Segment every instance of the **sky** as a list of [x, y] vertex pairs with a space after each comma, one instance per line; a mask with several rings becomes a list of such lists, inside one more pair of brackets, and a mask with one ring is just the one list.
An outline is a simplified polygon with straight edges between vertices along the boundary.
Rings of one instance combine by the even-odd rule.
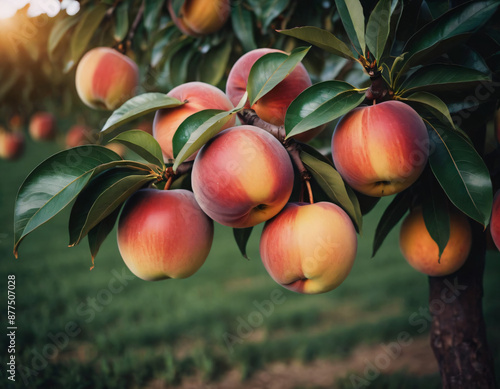
[[75, 0], [61, 0], [63, 1], [55, 0], [0, 0], [0, 20], [9, 18], [15, 14], [17, 10], [22, 8], [29, 4], [30, 6], [28, 10], [28, 16], [33, 17], [43, 14], [47, 14], [48, 16], [53, 17], [63, 10], [70, 15], [76, 14], [80, 8], [79, 2]]

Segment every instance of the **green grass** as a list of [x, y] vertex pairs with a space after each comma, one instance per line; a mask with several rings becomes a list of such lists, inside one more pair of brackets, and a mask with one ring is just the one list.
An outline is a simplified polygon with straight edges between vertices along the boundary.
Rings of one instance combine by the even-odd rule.
[[[249, 262], [240, 256], [230, 229], [217, 225], [213, 248], [206, 263], [192, 278], [151, 283], [132, 277], [120, 258], [114, 233], [108, 238], [97, 257], [94, 270], [90, 271], [91, 262], [85, 242], [74, 248], [68, 248], [67, 210], [27, 237], [20, 248], [20, 258], [16, 260], [12, 254], [12, 219], [15, 194], [22, 181], [38, 162], [57, 150], [56, 146], [28, 143], [28, 156], [16, 163], [0, 161], [0, 244], [2, 285], [6, 285], [6, 274], [16, 274], [17, 363], [38, 371], [29, 377], [29, 387], [114, 388], [141, 387], [155, 378], [177, 384], [183, 377], [198, 374], [208, 381], [217, 380], [231, 369], [239, 369], [245, 378], [274, 361], [300, 360], [306, 362], [319, 358], [346, 359], [355, 347], [393, 341], [402, 330], [416, 337], [420, 335], [408, 320], [410, 314], [427, 305], [428, 285], [426, 277], [413, 271], [406, 263], [399, 252], [396, 232], [391, 233], [375, 259], [371, 259], [371, 248], [375, 224], [388, 201], [384, 199], [365, 219], [364, 233], [359, 239], [358, 256], [351, 274], [337, 290], [323, 295], [307, 296], [292, 293], [280, 287], [268, 276], [259, 259], [258, 246], [260, 227], [255, 230], [249, 242]], [[491, 253], [487, 259], [484, 302], [488, 325], [490, 345], [496, 356], [500, 356], [500, 300], [496, 285], [500, 270], [500, 255]], [[416, 387], [415, 381], [426, 387], [439, 387], [439, 376], [424, 377], [417, 381], [402, 371], [394, 376], [380, 376], [370, 387]], [[274, 293], [280, 296], [282, 303], [273, 305], [273, 312], [260, 321], [254, 302], [262, 303]], [[241, 320], [247, 322], [253, 318], [258, 325], [250, 329], [228, 347], [225, 340], [237, 335]], [[42, 353], [54, 351], [54, 335], [62, 344], [55, 355], [45, 359]], [[22, 377], [17, 375], [17, 386], [24, 387]], [[1, 350], [7, 349], [6, 338], [2, 337]], [[6, 382], [6, 371], [2, 368], [1, 383]], [[347, 378], [338, 387], [351, 387]]]

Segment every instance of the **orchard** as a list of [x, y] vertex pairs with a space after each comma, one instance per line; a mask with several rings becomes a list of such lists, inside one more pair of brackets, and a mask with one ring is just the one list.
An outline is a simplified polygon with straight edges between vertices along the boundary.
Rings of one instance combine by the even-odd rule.
[[500, 232], [500, 155], [500, 0], [395, 0], [275, 1], [243, 0], [173, 0], [31, 1], [18, 5], [0, 0], [0, 101], [0, 151], [2, 178], [2, 276], [10, 281], [6, 324], [15, 334], [5, 340], [9, 366], [0, 378], [7, 384], [22, 387], [96, 387], [345, 388], [386, 387], [496, 388], [500, 363], [500, 303], [498, 296]]

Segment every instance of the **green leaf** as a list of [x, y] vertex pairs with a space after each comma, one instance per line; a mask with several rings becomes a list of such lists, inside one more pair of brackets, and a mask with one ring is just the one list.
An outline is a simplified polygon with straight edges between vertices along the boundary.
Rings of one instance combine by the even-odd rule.
[[186, 0], [169, 0], [172, 5], [172, 8], [174, 15], [179, 16], [180, 11]]
[[342, 207], [352, 219], [357, 230], [357, 231], [361, 233], [362, 227], [362, 217], [360, 207], [356, 197], [351, 190], [352, 194], [350, 195], [346, 186], [340, 175], [335, 169], [334, 167], [321, 160], [314, 157], [306, 152], [301, 151], [300, 158], [312, 176], [332, 201]]
[[359, 56], [361, 55], [365, 56], [365, 50], [366, 46], [365, 41], [365, 22], [363, 8], [359, 0], [334, 0], [343, 25], [349, 37]]
[[424, 92], [417, 92], [412, 94], [406, 98], [400, 99], [409, 105], [419, 113], [423, 117], [427, 117], [426, 113], [428, 112], [434, 117], [435, 117], [445, 124], [451, 128], [455, 128], [454, 124], [447, 106], [441, 99], [434, 95], [430, 93]]
[[95, 177], [81, 192], [78, 196], [72, 208], [70, 216], [69, 225], [70, 238], [69, 247], [77, 245], [88, 233], [93, 228], [110, 214], [135, 192], [147, 184], [156, 180], [156, 176], [149, 170], [145, 170], [129, 167], [117, 167], [107, 170]]
[[93, 228], [89, 231], [88, 236], [89, 249], [90, 249], [92, 261], [92, 265], [91, 270], [94, 266], [94, 261], [97, 254], [102, 244], [109, 234], [113, 229], [119, 214], [121, 208], [117, 207], [112, 213], [107, 216]]
[[419, 69], [409, 77], [399, 88], [398, 93], [410, 93], [418, 91], [436, 92], [466, 90], [475, 87], [485, 81], [490, 81], [488, 76], [476, 70], [456, 65], [440, 64], [433, 64]]
[[282, 53], [270, 53], [263, 56], [256, 61], [252, 67], [248, 78], [247, 89], [251, 107], [258, 100], [270, 91], [292, 72], [308, 52], [310, 48], [304, 48], [300, 47], [293, 50], [290, 55]]
[[253, 229], [253, 227], [250, 227], [246, 228], [233, 228], [233, 232], [235, 240], [241, 253], [244, 258], [249, 259], [247, 255], [246, 247], [250, 236]]
[[98, 5], [85, 11], [80, 21], [76, 27], [72, 37], [70, 46], [71, 56], [73, 63], [76, 63], [80, 58], [87, 47], [95, 32], [101, 23], [107, 11], [107, 7], [102, 4], [98, 4]]
[[486, 226], [490, 217], [493, 198], [492, 184], [488, 170], [480, 156], [469, 142], [456, 132], [448, 130], [440, 125], [427, 123], [433, 128], [430, 132], [431, 151], [429, 161], [432, 171], [451, 202], [459, 209], [473, 219]]
[[159, 21], [162, 10], [164, 6], [164, 0], [158, 0], [156, 1], [145, 1], [144, 16], [144, 21], [143, 25], [150, 36], [153, 33], [158, 30]]
[[14, 222], [14, 235], [15, 239], [14, 252], [16, 258], [19, 245], [24, 237], [56, 215], [72, 201], [84, 187], [101, 166], [106, 166], [121, 159], [116, 153], [102, 146], [88, 145], [74, 148], [60, 152], [50, 157], [37, 166], [28, 176], [20, 187], [15, 203]]
[[164, 169], [165, 165], [163, 160], [163, 156], [161, 148], [159, 144], [153, 136], [141, 130], [132, 130], [122, 133], [109, 142], [117, 142], [124, 145], [136, 153], [145, 160]]
[[497, 0], [490, 0], [488, 1], [472, 1], [452, 9], [430, 23], [424, 26], [415, 34], [410, 39], [406, 44], [403, 51], [408, 53], [406, 62], [401, 72], [401, 75], [412, 66], [422, 63], [444, 53], [452, 47], [465, 40], [480, 27], [485, 24], [494, 13], [500, 4]]
[[245, 52], [257, 49], [257, 45], [254, 38], [254, 23], [252, 17], [252, 12], [245, 7], [242, 2], [236, 2], [231, 8], [231, 15], [232, 29], [234, 33], [242, 45]]
[[239, 111], [243, 108], [247, 98], [247, 93], [245, 93], [237, 107], [230, 111], [212, 110], [202, 110], [190, 116], [184, 120], [176, 131], [173, 138], [173, 150], [175, 158], [173, 169], [175, 172], [179, 165], [199, 149], [221, 130], [222, 127]]
[[391, 0], [380, 0], [375, 7], [370, 16], [366, 28], [366, 44], [378, 63], [379, 63], [383, 53], [389, 35], [391, 15]]
[[262, 34], [266, 36], [270, 23], [277, 17], [289, 6], [290, 0], [247, 0], [256, 16], [260, 22]]
[[373, 242], [372, 257], [373, 258], [389, 233], [405, 214], [409, 208], [411, 203], [411, 197], [410, 192], [407, 190], [397, 194], [388, 206], [381, 217], [377, 226]]
[[317, 27], [307, 26], [305, 27], [300, 27], [284, 30], [278, 30], [279, 33], [299, 39], [307, 42], [326, 51], [344, 58], [354, 60], [358, 57], [354, 56], [348, 46], [328, 31]]
[[116, 132], [115, 129], [124, 124], [137, 118], [159, 109], [176, 107], [185, 104], [174, 98], [169, 97], [162, 93], [146, 93], [134, 97], [130, 99], [111, 114], [101, 131], [101, 135], [106, 139], [108, 139]]
[[434, 180], [429, 180], [428, 184], [425, 189], [425, 193], [421, 194], [422, 202], [422, 212], [426, 228], [432, 238], [438, 246], [439, 250], [439, 260], [449, 240], [450, 234], [450, 224], [448, 210], [448, 204], [446, 196], [442, 192]]
[[[189, 65], [193, 62], [193, 56], [199, 53], [197, 49], [191, 45], [187, 45], [185, 40], [184, 43], [179, 46], [179, 50], [173, 50], [173, 52], [168, 55], [163, 74], [169, 76], [171, 86], [172, 85], [180, 85], [186, 82], [190, 73]], [[199, 59], [196, 59], [196, 63], [201, 67]]]
[[290, 105], [287, 111], [285, 119], [285, 127], [288, 138], [304, 132], [311, 129], [332, 121], [348, 112], [359, 105], [366, 96], [351, 85], [342, 81], [325, 81], [320, 83], [313, 85], [302, 92]]
[[80, 20], [78, 16], [70, 16], [63, 19], [56, 24], [55, 24], [50, 33], [48, 40], [48, 53], [50, 57], [54, 51], [62, 40], [66, 35], [71, 28]]
[[227, 67], [233, 44], [231, 37], [227, 38], [219, 45], [210, 49], [202, 58], [200, 65], [198, 68], [198, 80], [213, 85], [217, 85], [223, 77]]
[[128, 32], [129, 26], [129, 17], [128, 13], [129, 9], [129, 1], [124, 1], [118, 5], [116, 9], [115, 14], [116, 19], [115, 20], [114, 39], [119, 42], [123, 41], [126, 36]]

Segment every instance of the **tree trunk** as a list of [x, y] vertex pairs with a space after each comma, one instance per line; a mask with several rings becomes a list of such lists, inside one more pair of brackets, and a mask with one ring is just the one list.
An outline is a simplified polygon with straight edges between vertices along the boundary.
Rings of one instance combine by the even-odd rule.
[[485, 323], [482, 310], [483, 278], [485, 259], [485, 234], [482, 228], [478, 223], [472, 222], [472, 249], [464, 266], [455, 273], [445, 277], [429, 277], [430, 292], [429, 299], [429, 308], [433, 318], [431, 326], [431, 345], [440, 367], [443, 388], [464, 389], [480, 388], [484, 389], [496, 387], [494, 371], [493, 359], [487, 344]]

